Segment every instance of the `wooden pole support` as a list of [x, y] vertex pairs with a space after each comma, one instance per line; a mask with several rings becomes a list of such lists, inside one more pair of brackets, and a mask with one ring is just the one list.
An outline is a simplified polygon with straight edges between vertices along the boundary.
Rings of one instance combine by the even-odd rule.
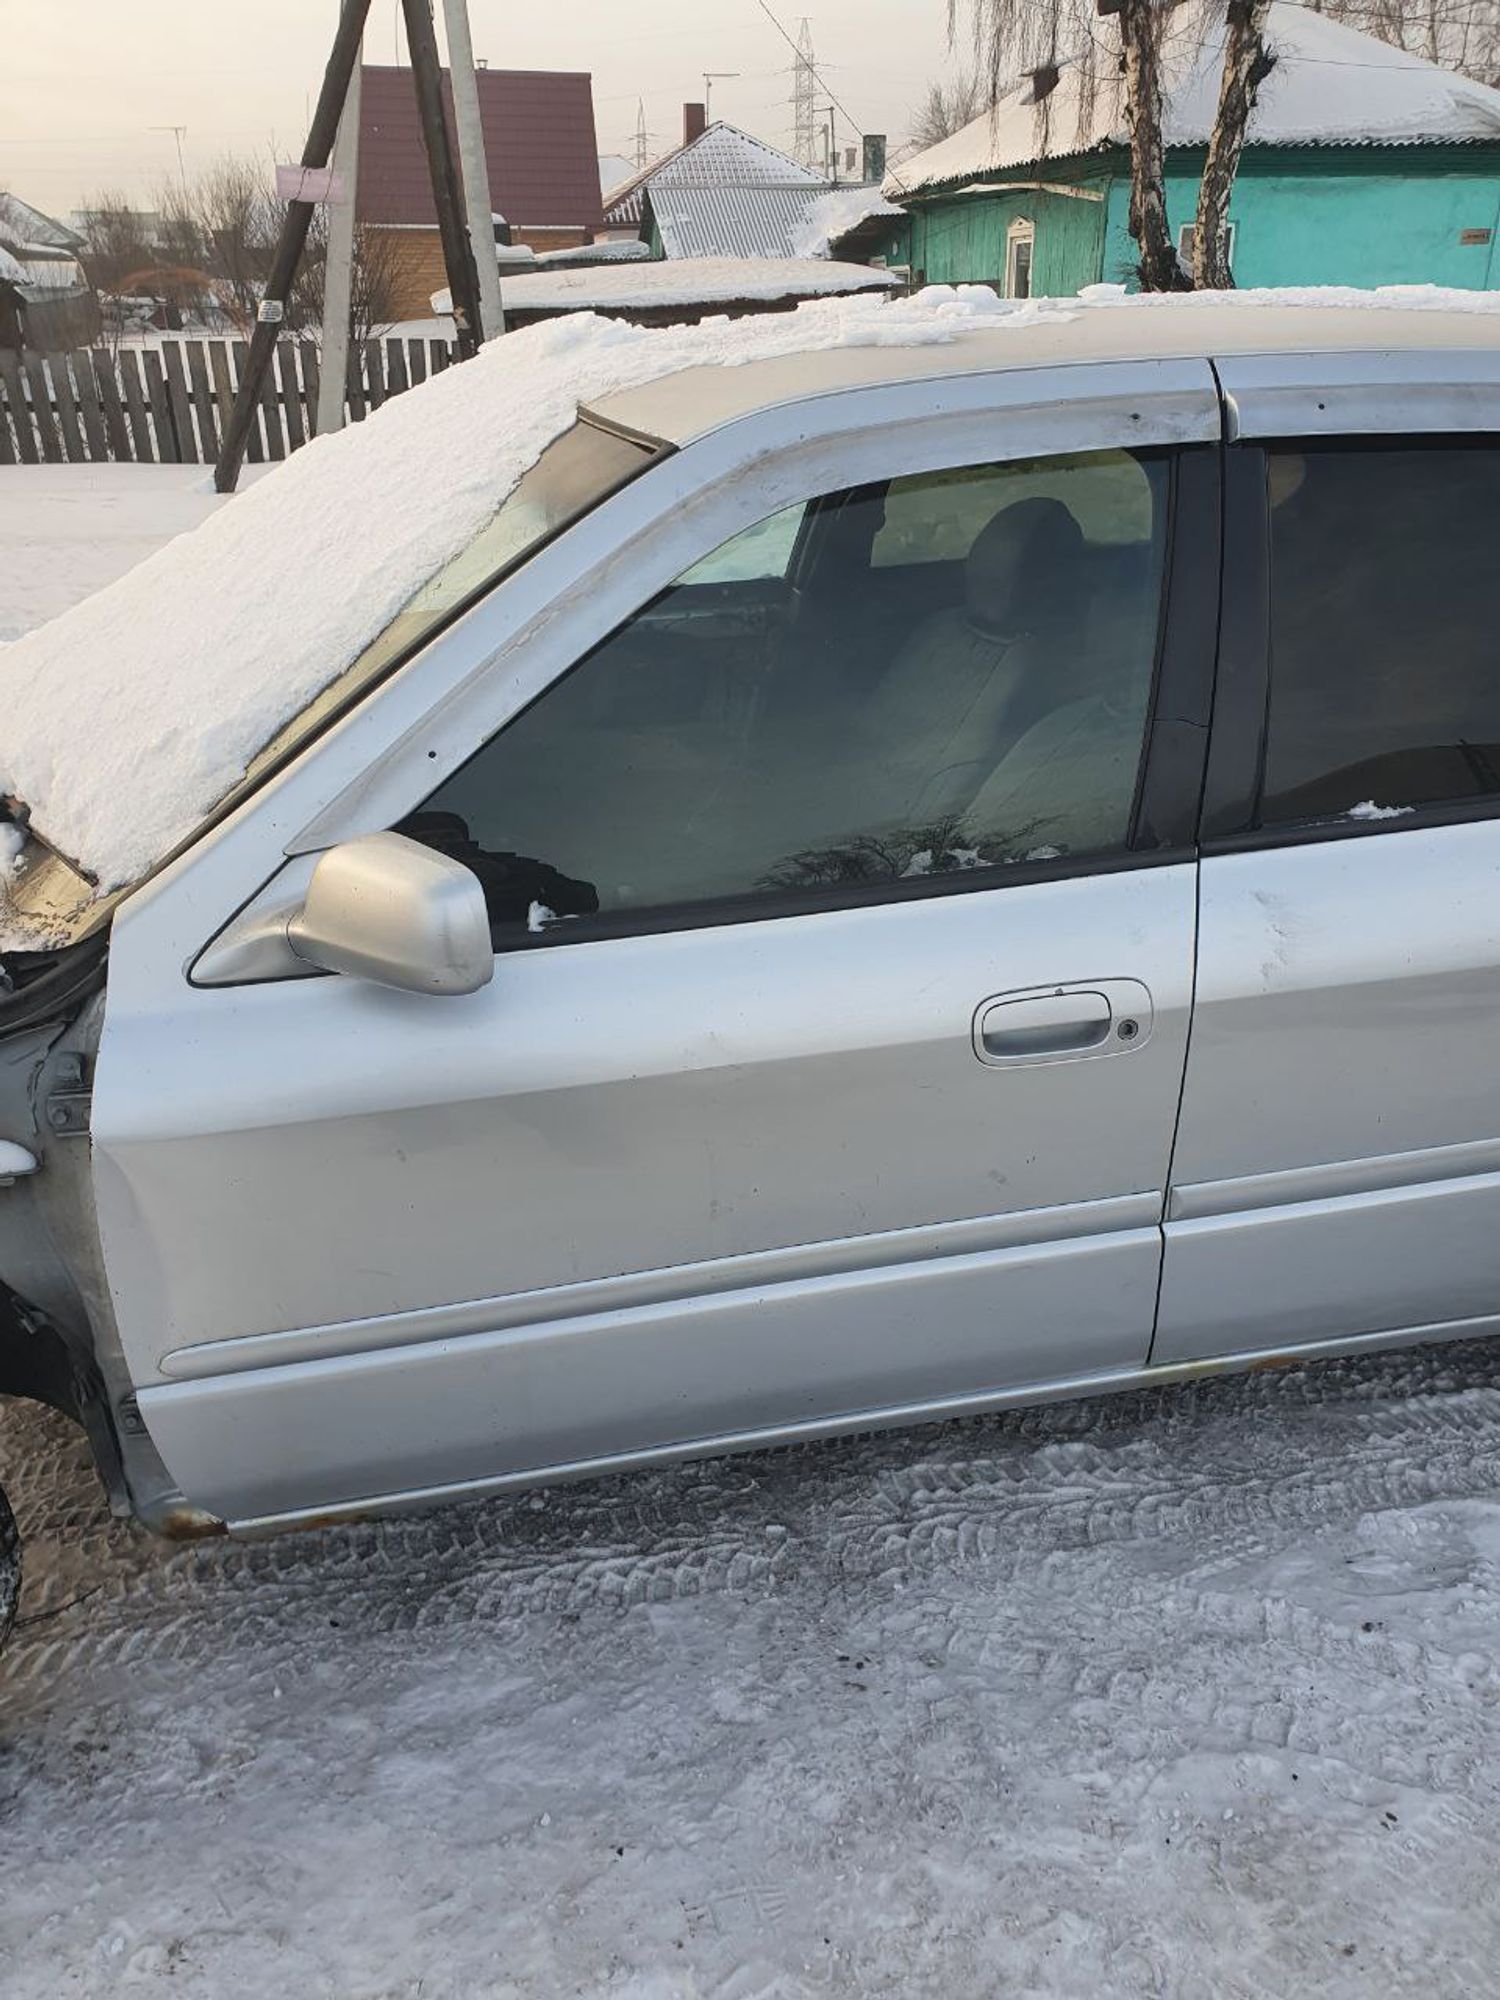
[[[215, 490], [223, 494], [234, 490], [290, 291], [306, 244], [314, 208], [311, 202], [289, 201], [277, 250], [260, 306], [247, 360], [215, 468]], [[342, 12], [301, 161], [303, 167], [322, 168], [328, 164], [353, 69], [359, 58], [370, 0], [343, 0]]]
[[469, 238], [442, 95], [441, 72], [431, 0], [402, 0], [414, 85], [452, 303], [460, 359], [472, 358], [484, 337], [473, 246]]

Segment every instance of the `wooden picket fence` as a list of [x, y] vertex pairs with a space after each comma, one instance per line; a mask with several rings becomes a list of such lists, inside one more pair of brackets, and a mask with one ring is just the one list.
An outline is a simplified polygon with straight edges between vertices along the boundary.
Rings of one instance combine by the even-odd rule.
[[[0, 350], [0, 465], [76, 462], [214, 463], [248, 351], [241, 340], [168, 338], [158, 346], [84, 349], [56, 354]], [[277, 344], [272, 369], [262, 390], [246, 453], [251, 463], [283, 459], [315, 435], [320, 358], [316, 342], [287, 338]], [[347, 418], [359, 422], [370, 409], [450, 365], [456, 355], [443, 340], [387, 337], [351, 347], [345, 403]]]

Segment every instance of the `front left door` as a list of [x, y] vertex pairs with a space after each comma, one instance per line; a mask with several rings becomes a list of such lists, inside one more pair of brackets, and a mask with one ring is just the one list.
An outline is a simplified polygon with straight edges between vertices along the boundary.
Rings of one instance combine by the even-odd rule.
[[[1195, 922], [1193, 715], [1212, 625], [1213, 561], [1171, 561], [1173, 534], [1213, 536], [1214, 448], [1114, 449], [914, 475], [819, 498], [795, 533], [761, 536], [786, 565], [777, 608], [756, 565], [728, 561], [657, 596], [476, 752], [400, 824], [475, 865], [490, 895], [497, 975], [484, 992], [442, 1002], [336, 977], [191, 991], [170, 1104], [140, 1088], [128, 1012], [106, 1034], [95, 1128], [107, 1245], [128, 1344], [156, 1343], [156, 1376], [138, 1380], [143, 1418], [188, 1497], [239, 1523], [887, 1417], [959, 1410], [1061, 1382], [1109, 1381], [1142, 1365], [1152, 1336], [1164, 1186], [1186, 1047]], [[880, 631], [853, 614], [863, 589], [883, 606]], [[733, 574], [748, 568], [746, 615], [736, 617]]]

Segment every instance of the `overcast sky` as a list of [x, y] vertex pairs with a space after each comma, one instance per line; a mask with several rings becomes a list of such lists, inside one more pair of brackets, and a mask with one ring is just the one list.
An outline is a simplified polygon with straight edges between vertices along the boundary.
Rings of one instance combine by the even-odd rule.
[[[118, 188], [143, 204], [178, 161], [171, 126], [184, 126], [187, 173], [225, 152], [275, 147], [282, 158], [297, 157], [339, 10], [337, 0], [0, 0], [0, 185], [49, 212], [68, 212], [96, 192]], [[789, 49], [757, 0], [469, 0], [476, 54], [495, 67], [579, 69], [591, 71], [600, 151], [630, 151], [641, 97], [656, 150], [680, 137], [681, 103], [702, 96], [704, 68], [742, 73], [713, 85], [712, 111], [784, 147], [791, 142]], [[807, 8], [819, 65], [856, 127], [900, 138], [929, 78], [949, 70], [945, 0], [818, 0]], [[400, 0], [372, 0], [365, 59], [387, 63], [395, 59]], [[802, 17], [782, 0], [766, 2], [794, 38]]]

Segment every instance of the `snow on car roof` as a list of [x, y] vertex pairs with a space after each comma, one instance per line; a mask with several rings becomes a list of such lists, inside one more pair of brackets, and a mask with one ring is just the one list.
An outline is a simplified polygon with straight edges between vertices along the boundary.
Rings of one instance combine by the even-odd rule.
[[[511, 334], [339, 434], [315, 440], [206, 521], [88, 600], [0, 650], [0, 793], [24, 803], [39, 834], [92, 878], [101, 896], [140, 880], [192, 835], [271, 738], [365, 650], [425, 582], [474, 538], [549, 443], [573, 424], [580, 407], [623, 408], [627, 391], [677, 375], [680, 405], [705, 427], [703, 384], [743, 376], [742, 408], [858, 383], [869, 350], [889, 350], [889, 379], [924, 373], [923, 351], [950, 348], [952, 372], [1080, 358], [1084, 342], [1125, 352], [1217, 350], [1247, 312], [1195, 297], [1174, 310], [1098, 311], [1099, 300], [1004, 304], [985, 288], [938, 288], [904, 301], [864, 298], [817, 301], [790, 312], [653, 330], [583, 314]], [[27, 949], [26, 926], [0, 884], [0, 949]], [[1356, 343], [1352, 331], [1330, 344], [1412, 344], [1395, 320]], [[1475, 295], [1422, 293], [1425, 303], [1472, 304]], [[1434, 335], [1456, 316], [1426, 315]], [[776, 364], [797, 357], [792, 382]], [[664, 420], [674, 397], [657, 397]], [[1362, 313], [1332, 316], [1362, 326]]]

